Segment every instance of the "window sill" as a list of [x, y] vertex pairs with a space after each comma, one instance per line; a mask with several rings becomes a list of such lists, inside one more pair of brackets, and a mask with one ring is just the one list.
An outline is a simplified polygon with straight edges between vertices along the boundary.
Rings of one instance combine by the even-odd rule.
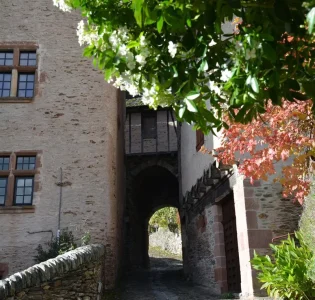
[[6, 98], [0, 98], [0, 103], [30, 103], [32, 102], [34, 98], [30, 98], [14, 97], [10, 97]]
[[0, 206], [0, 214], [15, 214], [30, 213], [34, 213], [35, 211], [35, 207], [34, 205], [30, 205], [28, 206]]

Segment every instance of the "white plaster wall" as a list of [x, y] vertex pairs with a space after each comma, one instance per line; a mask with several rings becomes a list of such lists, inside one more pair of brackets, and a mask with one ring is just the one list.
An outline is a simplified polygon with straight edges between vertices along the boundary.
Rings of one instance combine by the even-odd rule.
[[[196, 132], [193, 127], [187, 124], [188, 123], [183, 123], [181, 127], [181, 161], [182, 183], [182, 192], [184, 197], [186, 191], [190, 190], [192, 186], [196, 184], [197, 179], [199, 179], [203, 174], [204, 170], [208, 169], [210, 164], [212, 164], [214, 161], [213, 157], [207, 154], [205, 154], [196, 151]], [[205, 136], [205, 142], [204, 144], [205, 148], [211, 150], [219, 146], [219, 134], [217, 138], [211, 134]]]

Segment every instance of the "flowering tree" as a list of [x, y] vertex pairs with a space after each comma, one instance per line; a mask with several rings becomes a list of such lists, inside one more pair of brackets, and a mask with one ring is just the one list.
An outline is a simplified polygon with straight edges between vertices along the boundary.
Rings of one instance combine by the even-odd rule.
[[260, 119], [255, 120], [247, 125], [229, 122], [229, 128], [222, 131], [222, 147], [210, 152], [226, 164], [238, 163], [239, 172], [252, 180], [260, 179], [267, 180], [269, 175], [276, 174], [275, 164], [278, 162], [284, 162], [290, 159], [293, 161], [288, 164], [282, 164], [282, 174], [275, 179], [283, 185], [283, 193], [285, 197], [292, 196], [301, 203], [309, 192], [312, 172], [315, 166], [315, 120], [311, 110], [312, 103], [309, 101], [304, 102], [300, 101], [293, 103], [285, 101], [282, 108], [269, 104], [266, 109], [266, 113], [262, 115]]
[[[105, 72], [105, 80], [112, 81], [115, 86], [127, 91], [132, 95], [141, 94], [143, 102], [155, 108], [159, 106], [171, 106], [175, 109], [178, 119], [194, 124], [206, 132], [214, 128], [220, 129], [228, 126], [222, 117], [225, 112], [229, 112], [229, 117], [238, 122], [247, 123], [266, 111], [267, 102], [270, 98], [273, 105], [281, 105], [283, 97], [289, 101], [315, 99], [314, 70], [315, 48], [313, 33], [315, 18], [315, 0], [302, 1], [292, 0], [132, 0], [53, 0], [56, 5], [63, 10], [80, 9], [85, 20], [79, 23], [77, 31], [80, 45], [85, 45], [84, 55], [94, 58], [94, 63]], [[226, 34], [222, 30], [222, 24], [234, 20], [235, 28]]]

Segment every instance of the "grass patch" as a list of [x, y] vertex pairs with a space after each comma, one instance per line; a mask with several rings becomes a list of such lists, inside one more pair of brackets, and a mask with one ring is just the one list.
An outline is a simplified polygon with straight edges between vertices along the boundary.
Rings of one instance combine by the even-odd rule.
[[149, 246], [149, 255], [150, 257], [163, 258], [171, 258], [179, 260], [182, 260], [182, 255], [180, 255], [168, 252], [169, 251], [166, 251], [160, 247], [156, 246]]

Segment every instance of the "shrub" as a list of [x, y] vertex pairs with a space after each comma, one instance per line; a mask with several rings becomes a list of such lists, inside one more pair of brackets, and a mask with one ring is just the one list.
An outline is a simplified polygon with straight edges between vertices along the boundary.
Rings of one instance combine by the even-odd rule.
[[52, 258], [54, 258], [61, 254], [74, 249], [78, 246], [76, 244], [74, 241], [74, 237], [71, 231], [70, 230], [69, 232], [65, 230], [61, 232], [59, 241], [57, 237], [53, 237], [51, 241], [47, 243], [46, 251], [40, 243], [36, 249], [37, 253], [38, 254], [34, 256], [34, 260], [36, 263], [40, 263]]
[[251, 262], [254, 268], [259, 271], [258, 279], [263, 283], [262, 288], [267, 290], [268, 295], [283, 299], [315, 299], [315, 285], [309, 275], [309, 268], [314, 258], [313, 253], [305, 242], [301, 233], [297, 232], [295, 234], [295, 238], [291, 238], [290, 236], [279, 245], [269, 245], [272, 249], [273, 253], [271, 257], [267, 255], [263, 256], [259, 255], [255, 252], [253, 260]]

